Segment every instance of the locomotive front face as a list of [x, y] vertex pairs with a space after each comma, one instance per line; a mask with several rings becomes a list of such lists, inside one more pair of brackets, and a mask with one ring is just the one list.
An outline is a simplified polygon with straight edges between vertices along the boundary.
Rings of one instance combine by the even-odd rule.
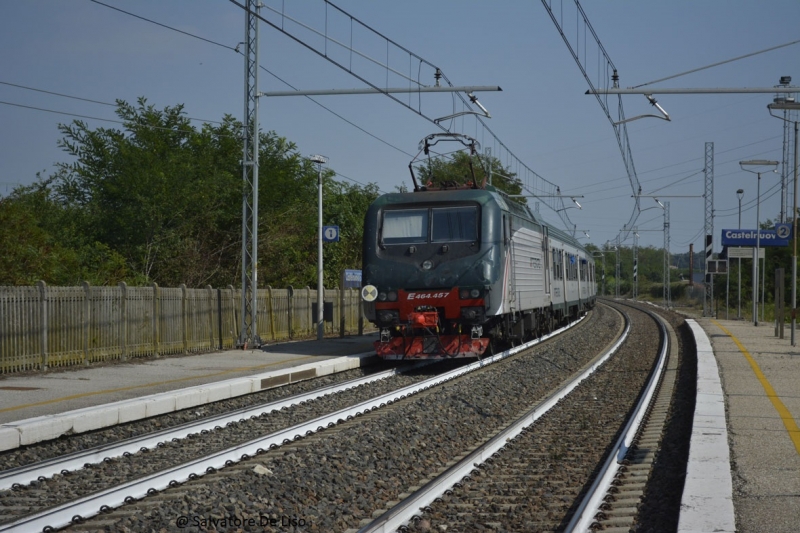
[[494, 280], [499, 257], [492, 237], [496, 229], [491, 217], [492, 207], [487, 205], [490, 195], [483, 191], [442, 191], [438, 192], [389, 194], [382, 197], [369, 209], [365, 223], [363, 282], [362, 296], [367, 303], [367, 315], [382, 331], [382, 342], [375, 348], [386, 358], [478, 355], [485, 349], [487, 340], [481, 338], [481, 326], [485, 321], [490, 287]]

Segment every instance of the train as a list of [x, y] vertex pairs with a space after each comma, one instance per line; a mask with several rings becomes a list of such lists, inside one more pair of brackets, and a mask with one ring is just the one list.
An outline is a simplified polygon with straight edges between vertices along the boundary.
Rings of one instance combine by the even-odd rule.
[[[375, 343], [376, 354], [386, 360], [417, 359], [477, 358], [501, 344], [523, 342], [541, 336], [565, 322], [576, 319], [594, 306], [596, 301], [595, 265], [591, 254], [573, 236], [548, 224], [523, 204], [482, 180], [473, 179], [461, 184], [420, 185], [410, 164], [414, 191], [383, 194], [368, 207], [364, 224], [361, 298], [364, 304], [365, 317], [379, 329], [379, 338]], [[425, 151], [442, 136], [455, 134], [435, 134], [425, 138]], [[457, 139], [468, 146], [475, 153], [475, 140]]]

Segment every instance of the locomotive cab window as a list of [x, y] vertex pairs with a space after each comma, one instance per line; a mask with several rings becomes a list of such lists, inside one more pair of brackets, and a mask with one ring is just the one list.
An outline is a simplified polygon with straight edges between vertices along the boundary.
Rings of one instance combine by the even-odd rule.
[[474, 242], [478, 240], [479, 211], [477, 206], [454, 206], [447, 207], [404, 209], [392, 209], [384, 211], [381, 232], [381, 243], [386, 245], [455, 242]]
[[453, 242], [466, 241], [468, 242], [477, 240], [477, 208], [470, 206], [461, 206], [459, 207], [437, 208], [432, 209], [432, 227], [431, 232], [432, 238], [432, 242]]
[[383, 217], [382, 238], [383, 242], [387, 244], [422, 243], [427, 242], [428, 224], [428, 209], [410, 209], [408, 210], [390, 210], [385, 212]]

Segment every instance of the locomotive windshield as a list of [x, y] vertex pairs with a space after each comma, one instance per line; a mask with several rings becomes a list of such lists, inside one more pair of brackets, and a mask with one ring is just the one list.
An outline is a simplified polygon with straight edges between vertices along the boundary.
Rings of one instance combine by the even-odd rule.
[[474, 206], [455, 206], [455, 207], [420, 209], [395, 209], [385, 211], [383, 215], [382, 236], [382, 242], [386, 244], [410, 244], [432, 242], [469, 242], [476, 241], [478, 237], [478, 208]]
[[436, 208], [432, 209], [432, 242], [477, 241], [477, 207], [466, 206], [462, 207]]
[[428, 209], [414, 209], [412, 210], [393, 210], [385, 212], [384, 217], [382, 234], [383, 240], [386, 244], [419, 243], [423, 243], [427, 241], [428, 224]]

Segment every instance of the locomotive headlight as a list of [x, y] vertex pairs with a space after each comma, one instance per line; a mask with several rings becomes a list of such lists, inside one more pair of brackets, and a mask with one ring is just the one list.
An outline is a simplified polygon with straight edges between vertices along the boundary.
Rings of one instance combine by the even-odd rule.
[[430, 270], [432, 267], [432, 262], [429, 260], [425, 260], [421, 265], [423, 270]]
[[379, 292], [378, 296], [378, 300], [382, 302], [387, 300], [387, 294], [384, 292]]
[[463, 300], [480, 298], [481, 294], [481, 290], [477, 288], [470, 289], [466, 288], [462, 288], [459, 292], [459, 297]]
[[397, 301], [398, 297], [398, 295], [396, 291], [390, 291], [388, 294], [388, 300], [391, 302]]

